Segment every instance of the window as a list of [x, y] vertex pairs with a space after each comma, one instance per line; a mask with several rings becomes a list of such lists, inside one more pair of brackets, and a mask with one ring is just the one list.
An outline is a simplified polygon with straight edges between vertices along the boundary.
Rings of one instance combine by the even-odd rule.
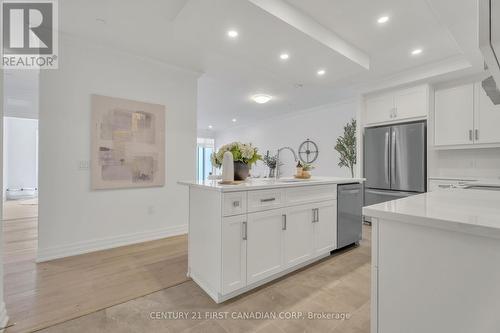
[[207, 180], [210, 175], [211, 175], [213, 171], [213, 167], [210, 159], [211, 155], [214, 151], [215, 144], [214, 139], [206, 138], [197, 138], [197, 180]]

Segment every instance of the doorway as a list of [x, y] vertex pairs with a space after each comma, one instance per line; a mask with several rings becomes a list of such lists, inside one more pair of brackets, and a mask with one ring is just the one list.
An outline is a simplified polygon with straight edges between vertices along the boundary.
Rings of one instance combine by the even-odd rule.
[[4, 253], [5, 275], [9, 274], [9, 268], [13, 264], [28, 261], [36, 261], [38, 242], [38, 103], [38, 71], [4, 71], [4, 77], [3, 162], [3, 222], [4, 242], [3, 247]]

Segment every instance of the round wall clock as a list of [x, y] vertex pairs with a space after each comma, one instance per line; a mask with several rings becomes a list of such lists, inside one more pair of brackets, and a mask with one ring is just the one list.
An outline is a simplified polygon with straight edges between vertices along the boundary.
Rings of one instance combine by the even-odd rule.
[[318, 157], [319, 151], [317, 144], [309, 139], [308, 139], [302, 143], [299, 148], [299, 157], [302, 162], [310, 164], [311, 163], [315, 162]]

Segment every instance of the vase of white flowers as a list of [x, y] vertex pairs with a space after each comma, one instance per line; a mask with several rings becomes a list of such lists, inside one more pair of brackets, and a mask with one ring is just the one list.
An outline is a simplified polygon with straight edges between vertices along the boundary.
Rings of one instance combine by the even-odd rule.
[[211, 158], [212, 164], [218, 168], [222, 166], [223, 157], [224, 153], [228, 151], [232, 153], [234, 162], [234, 180], [245, 180], [249, 175], [250, 167], [262, 158], [258, 153], [258, 149], [250, 144], [245, 144], [238, 142], [234, 142], [229, 144], [223, 145], [217, 152], [212, 154]]

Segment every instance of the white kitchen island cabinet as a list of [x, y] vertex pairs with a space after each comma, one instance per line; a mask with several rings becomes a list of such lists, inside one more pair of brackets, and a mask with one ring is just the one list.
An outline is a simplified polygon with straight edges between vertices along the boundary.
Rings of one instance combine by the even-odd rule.
[[188, 275], [218, 303], [222, 302], [327, 256], [337, 248], [337, 184], [358, 183], [363, 179], [333, 178], [318, 178], [308, 181], [295, 182], [268, 180], [252, 180], [239, 185], [219, 185], [217, 181], [195, 182], [180, 182], [189, 186], [190, 205], [189, 230], [189, 252]]
[[450, 189], [445, 191], [431, 192], [363, 208], [364, 215], [372, 217], [372, 280], [371, 333], [414, 333], [431, 332], [454, 333], [500, 333], [500, 207], [500, 192], [493, 191], [462, 189]]

